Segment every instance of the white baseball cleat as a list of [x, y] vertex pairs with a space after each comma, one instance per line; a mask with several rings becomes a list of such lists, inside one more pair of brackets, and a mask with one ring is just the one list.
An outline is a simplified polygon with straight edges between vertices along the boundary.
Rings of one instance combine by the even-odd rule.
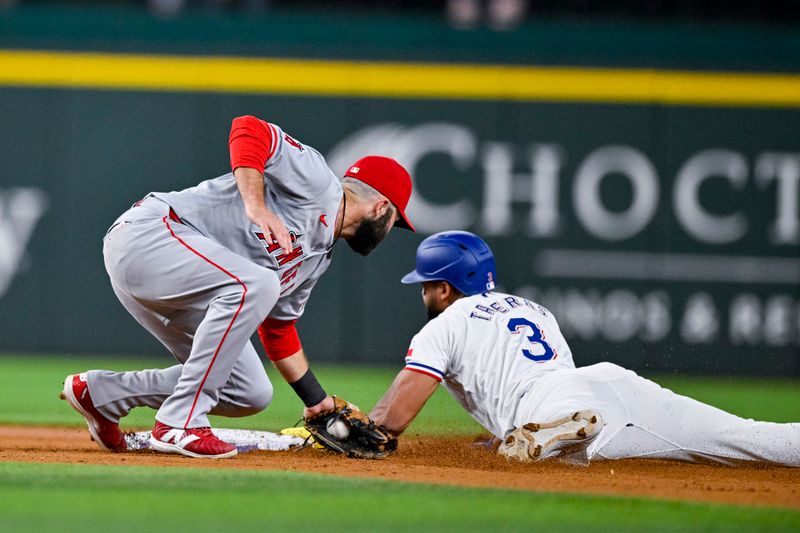
[[498, 453], [507, 457], [525, 462], [538, 461], [549, 458], [562, 458], [578, 463], [589, 464], [586, 455], [586, 449], [589, 445], [599, 434], [603, 425], [601, 416], [593, 410], [581, 410], [569, 416], [546, 423], [529, 423], [512, 431], [505, 439], [498, 449]]

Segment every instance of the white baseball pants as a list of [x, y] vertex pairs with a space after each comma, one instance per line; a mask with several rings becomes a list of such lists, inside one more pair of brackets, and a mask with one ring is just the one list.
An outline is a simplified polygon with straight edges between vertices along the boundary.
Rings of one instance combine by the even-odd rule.
[[521, 400], [514, 422], [517, 427], [529, 422], [539, 422], [557, 419], [583, 409], [597, 410], [603, 418], [604, 426], [600, 434], [587, 450], [589, 459], [653, 458], [692, 461], [703, 459], [723, 463], [739, 460], [757, 461], [792, 466], [800, 466], [800, 423], [773, 423], [744, 419], [693, 399], [676, 394], [628, 370], [610, 363], [601, 363], [581, 368], [557, 370], [541, 378]]

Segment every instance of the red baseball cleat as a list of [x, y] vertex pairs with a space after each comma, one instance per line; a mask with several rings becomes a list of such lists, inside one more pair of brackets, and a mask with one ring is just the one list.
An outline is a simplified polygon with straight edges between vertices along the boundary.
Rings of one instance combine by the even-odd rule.
[[127, 448], [123, 433], [120, 429], [118, 424], [109, 420], [95, 408], [88, 387], [86, 373], [66, 376], [60, 399], [66, 399], [72, 407], [85, 418], [90, 433], [94, 441], [103, 449], [118, 452], [126, 451]]
[[209, 427], [185, 429], [174, 428], [160, 422], [156, 422], [150, 438], [150, 443], [153, 449], [166, 453], [178, 453], [189, 457], [218, 459], [232, 457], [238, 454], [236, 447], [217, 438]]

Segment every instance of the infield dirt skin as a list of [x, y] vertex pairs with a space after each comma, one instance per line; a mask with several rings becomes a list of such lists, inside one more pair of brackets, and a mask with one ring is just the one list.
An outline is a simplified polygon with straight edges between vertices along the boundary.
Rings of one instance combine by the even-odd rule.
[[166, 466], [229, 469], [302, 471], [339, 476], [363, 477], [470, 487], [485, 487], [533, 491], [583, 493], [782, 507], [800, 509], [800, 468], [793, 468], [746, 464], [734, 467], [651, 460], [596, 461], [587, 467], [569, 465], [556, 462], [524, 463], [513, 462], [475, 445], [469, 437], [402, 437], [398, 452], [385, 460], [356, 460], [310, 448], [297, 451], [275, 452], [248, 452], [231, 459], [215, 460], [193, 459], [147, 451], [113, 453], [101, 450], [89, 437], [88, 431], [81, 429], [14, 426], [0, 426], [0, 461], [138, 466]]

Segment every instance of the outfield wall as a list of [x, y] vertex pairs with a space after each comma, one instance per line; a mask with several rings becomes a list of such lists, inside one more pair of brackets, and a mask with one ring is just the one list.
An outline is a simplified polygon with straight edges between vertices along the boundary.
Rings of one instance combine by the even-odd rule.
[[413, 251], [422, 236], [445, 229], [468, 229], [484, 235], [496, 252], [500, 288], [538, 300], [556, 314], [580, 364], [609, 360], [642, 370], [800, 375], [800, 54], [798, 33], [667, 27], [657, 28], [539, 24], [512, 35], [450, 31], [434, 21], [350, 20], [292, 16], [259, 23], [234, 19], [163, 22], [115, 12], [60, 12], [57, 25], [51, 11], [19, 10], [0, 15], [0, 308], [0, 350], [47, 352], [159, 353], [161, 349], [116, 303], [103, 269], [100, 238], [116, 216], [147, 191], [179, 189], [227, 171], [227, 136], [231, 117], [251, 113], [279, 124], [297, 139], [320, 150], [338, 174], [364, 152], [394, 156], [411, 168], [417, 188], [409, 212], [421, 233], [396, 232], [367, 260], [338, 247], [332, 266], [315, 291], [299, 329], [311, 359], [401, 364], [409, 338], [425, 321], [417, 290], [398, 281], [413, 265]]

